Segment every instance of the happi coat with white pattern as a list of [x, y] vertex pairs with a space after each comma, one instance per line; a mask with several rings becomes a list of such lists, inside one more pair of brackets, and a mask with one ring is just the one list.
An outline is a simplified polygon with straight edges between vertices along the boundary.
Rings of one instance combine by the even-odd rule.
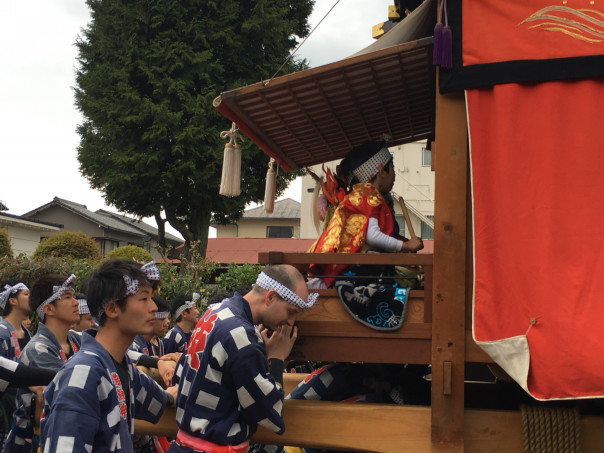
[[[282, 415], [284, 393], [269, 372], [265, 346], [261, 335], [254, 325], [249, 304], [240, 294], [235, 293], [232, 298], [225, 300], [206, 311], [194, 329], [187, 352], [180, 357], [175, 376], [179, 382], [176, 418], [179, 428], [186, 433], [219, 445], [237, 445], [250, 438], [259, 424], [272, 431], [282, 433], [285, 428]], [[191, 450], [173, 443], [169, 452], [185, 452]]]
[[[61, 368], [71, 355], [76, 353], [79, 349], [81, 341], [81, 336], [73, 331], [68, 332], [67, 337], [71, 351], [69, 355], [65, 354], [59, 342], [51, 330], [45, 324], [40, 323], [35, 334], [21, 352], [20, 362], [26, 365], [57, 371]], [[35, 440], [33, 443], [34, 429], [32, 424], [33, 416], [33, 405], [35, 405], [35, 394], [26, 388], [18, 388], [17, 393], [17, 407], [14, 413], [12, 426], [4, 446], [3, 453], [28, 453], [37, 451]]]
[[161, 341], [163, 342], [163, 349], [165, 354], [171, 353], [175, 352], [182, 353], [186, 352], [187, 346], [190, 340], [191, 332], [185, 333], [177, 323], [173, 328], [169, 330]]
[[154, 423], [158, 421], [166, 405], [167, 397], [163, 389], [153, 380], [133, 367], [128, 356], [124, 359], [128, 365], [129, 383], [129, 392], [128, 405], [114, 362], [108, 352], [94, 338], [84, 333], [81, 351], [67, 363], [44, 392], [45, 403], [40, 435], [42, 452], [118, 452], [123, 453], [132, 452], [133, 418], [141, 419]]

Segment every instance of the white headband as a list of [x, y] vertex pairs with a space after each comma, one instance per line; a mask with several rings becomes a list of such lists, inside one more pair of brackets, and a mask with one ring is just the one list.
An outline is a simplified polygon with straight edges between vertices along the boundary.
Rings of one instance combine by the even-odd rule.
[[15, 285], [11, 286], [7, 284], [0, 293], [0, 308], [4, 309], [9, 298], [11, 294], [16, 293], [21, 290], [28, 290], [27, 286], [24, 283], [20, 282]]
[[201, 298], [199, 297], [201, 297], [199, 293], [193, 293], [192, 297], [192, 301], [185, 301], [185, 303], [176, 310], [174, 315], [174, 319], [176, 319], [181, 315], [183, 311], [187, 310], [195, 306], [197, 301]]
[[75, 274], [71, 274], [65, 281], [64, 283], [59, 286], [53, 286], [53, 290], [51, 296], [49, 297], [40, 304], [36, 310], [36, 311], [41, 321], [44, 319], [44, 314], [43, 307], [56, 300], [60, 298], [64, 292], [69, 291], [74, 291], [72, 287], [70, 286], [74, 281], [76, 277]]
[[371, 180], [378, 172], [382, 168], [393, 158], [387, 147], [384, 147], [360, 166], [353, 170], [348, 182], [350, 184], [353, 175], [359, 182], [370, 182]]
[[282, 298], [291, 304], [305, 311], [314, 305], [318, 296], [318, 293], [309, 293], [307, 302], [305, 301], [292, 291], [263, 272], [261, 272], [256, 281], [256, 285], [267, 290], [275, 290], [279, 295]]
[[141, 266], [141, 269], [146, 276], [149, 281], [159, 281], [160, 279], [160, 272], [155, 263], [155, 261], [151, 261]]
[[156, 319], [164, 319], [168, 317], [169, 316], [169, 312], [165, 311], [159, 312], [160, 311], [156, 312], [155, 311], [155, 315]]
[[90, 314], [90, 311], [86, 299], [79, 299], [76, 298], [77, 301], [78, 299], [79, 306], [79, 314], [82, 315], [86, 314]]

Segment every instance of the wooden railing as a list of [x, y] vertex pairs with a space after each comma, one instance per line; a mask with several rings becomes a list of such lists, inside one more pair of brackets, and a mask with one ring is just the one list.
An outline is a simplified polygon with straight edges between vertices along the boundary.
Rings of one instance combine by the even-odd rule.
[[407, 363], [430, 364], [431, 345], [432, 269], [432, 255], [426, 254], [316, 254], [269, 252], [259, 254], [259, 263], [264, 264], [291, 264], [304, 271], [310, 263], [328, 264], [371, 265], [421, 265], [424, 270], [424, 290], [411, 290], [408, 300], [404, 323], [399, 330], [388, 332], [374, 330], [354, 320], [345, 309], [334, 289], [312, 290], [319, 293], [318, 304], [297, 317], [298, 339], [289, 358], [297, 360], [386, 363]]
[[[425, 271], [425, 290], [411, 292], [403, 328], [397, 331], [385, 333], [371, 329], [353, 320], [345, 310], [333, 290], [318, 290], [320, 303], [297, 318], [298, 340], [291, 358], [326, 361], [363, 361], [377, 363], [429, 363], [432, 339], [432, 255], [381, 254], [319, 255], [271, 252], [259, 255], [261, 264], [285, 263], [295, 265], [303, 270], [312, 262], [342, 262], [346, 264], [421, 264]], [[281, 436], [260, 427], [251, 440], [258, 443], [282, 445], [292, 445], [366, 452], [441, 452], [460, 451], [449, 444], [435, 442], [433, 436], [434, 407], [425, 407], [387, 404], [355, 404], [336, 402], [285, 400], [283, 408], [283, 415], [287, 431]], [[463, 414], [464, 444], [461, 448], [474, 453], [493, 451], [522, 451], [522, 421], [519, 411], [465, 410]], [[604, 424], [599, 417], [582, 417], [584, 451], [599, 451]], [[174, 408], [168, 408], [157, 425], [135, 421], [135, 432], [174, 436], [176, 429]], [[468, 332], [466, 339], [466, 361], [489, 361], [488, 357], [478, 349]], [[287, 392], [306, 375], [285, 374], [284, 383]]]

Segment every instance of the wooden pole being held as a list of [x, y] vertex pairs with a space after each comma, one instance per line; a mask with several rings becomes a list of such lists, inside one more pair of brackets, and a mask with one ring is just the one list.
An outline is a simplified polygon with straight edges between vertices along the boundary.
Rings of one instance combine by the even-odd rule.
[[399, 203], [401, 207], [404, 216], [408, 231], [409, 235], [409, 238], [414, 237], [415, 237], [415, 233], [408, 213], [404, 200], [402, 196], [399, 196]]

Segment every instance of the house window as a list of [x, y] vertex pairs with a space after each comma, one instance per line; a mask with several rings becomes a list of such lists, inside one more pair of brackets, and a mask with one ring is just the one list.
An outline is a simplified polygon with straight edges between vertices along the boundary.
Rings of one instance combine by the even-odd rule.
[[293, 226], [267, 226], [267, 230], [266, 237], [269, 238], [293, 238]]
[[431, 150], [428, 149], [424, 147], [422, 147], [422, 166], [431, 166]]
[[405, 219], [403, 215], [397, 215], [396, 214], [395, 219], [399, 226], [399, 234], [402, 236], [406, 236], [406, 224]]
[[[429, 225], [422, 221], [421, 224], [421, 238], [424, 239], [433, 239], [434, 235], [434, 233], [433, 228], [429, 226]], [[434, 220], [434, 216], [430, 215], [426, 216], [432, 221]]]

